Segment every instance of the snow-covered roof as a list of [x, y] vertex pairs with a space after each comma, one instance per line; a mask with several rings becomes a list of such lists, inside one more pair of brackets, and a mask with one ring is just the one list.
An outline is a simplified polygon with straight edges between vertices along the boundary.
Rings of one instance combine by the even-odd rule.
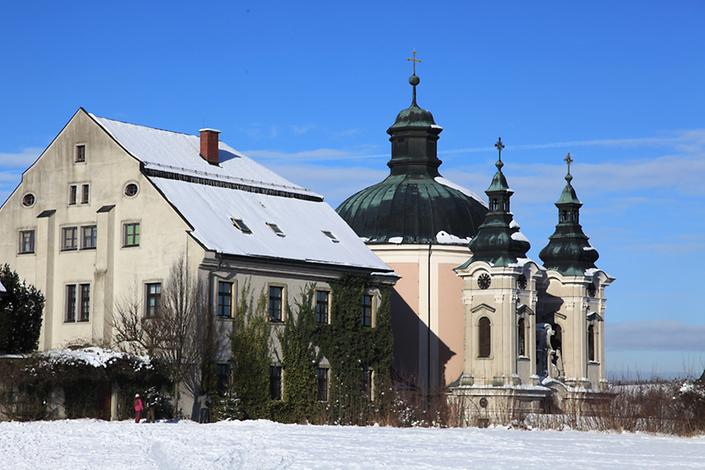
[[[193, 228], [193, 236], [208, 249], [227, 254], [292, 260], [358, 267], [386, 272], [392, 271], [358, 237], [342, 218], [324, 201], [323, 197], [285, 179], [224, 143], [219, 143], [221, 165], [208, 164], [200, 155], [200, 137], [124, 123], [91, 115], [103, 128], [133, 156], [144, 163], [145, 171], [149, 178]], [[241, 228], [236, 227], [233, 219], [240, 222]], [[273, 225], [277, 226], [281, 233], [277, 234]]]
[[474, 192], [467, 188], [457, 184], [441, 176], [434, 177], [435, 181], [443, 185], [459, 191], [467, 196], [472, 198], [480, 202], [483, 206], [487, 207], [487, 204], [482, 197], [481, 197]]
[[277, 187], [285, 190], [319, 196], [285, 179], [224, 143], [219, 141], [219, 165], [212, 165], [200, 156], [200, 140], [199, 136], [164, 130], [108, 119], [90, 114], [94, 119], [117, 141], [132, 155], [143, 162], [146, 168], [160, 169], [209, 178], [246, 183], [258, 186]]

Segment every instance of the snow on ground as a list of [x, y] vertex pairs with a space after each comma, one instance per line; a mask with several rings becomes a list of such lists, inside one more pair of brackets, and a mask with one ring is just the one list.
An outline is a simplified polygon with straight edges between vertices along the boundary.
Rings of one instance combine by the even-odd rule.
[[559, 468], [605, 468], [614, 469], [637, 468], [705, 468], [705, 437], [683, 438], [647, 435], [568, 431], [527, 431], [492, 428], [441, 429], [283, 425], [266, 421], [225, 422], [206, 425], [185, 421], [177, 423], [137, 424], [128, 421], [110, 422], [91, 420], [21, 423], [0, 422], [0, 469], [134, 469], [331, 468]]

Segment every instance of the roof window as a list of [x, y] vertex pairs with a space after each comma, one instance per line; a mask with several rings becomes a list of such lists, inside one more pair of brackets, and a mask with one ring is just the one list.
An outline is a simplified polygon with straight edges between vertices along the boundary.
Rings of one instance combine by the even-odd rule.
[[241, 231], [242, 233], [246, 234], [250, 234], [253, 232], [252, 231], [249, 227], [242, 219], [232, 218], [231, 217], [231, 221], [234, 227]]
[[285, 234], [280, 228], [277, 224], [271, 223], [266, 223], [277, 236], [283, 237], [287, 236]]
[[334, 243], [338, 243], [341, 241], [330, 231], [326, 230], [322, 230], [322, 233], [326, 236]]

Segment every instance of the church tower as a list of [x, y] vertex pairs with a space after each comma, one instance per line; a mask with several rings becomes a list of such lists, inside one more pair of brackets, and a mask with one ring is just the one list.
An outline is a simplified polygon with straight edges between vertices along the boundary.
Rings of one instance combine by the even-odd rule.
[[418, 61], [415, 55], [409, 59], [414, 66], [409, 82], [412, 88], [411, 105], [399, 112], [394, 122], [387, 130], [391, 144], [391, 157], [387, 164], [391, 173], [382, 181], [363, 189], [345, 200], [337, 209], [339, 214], [380, 258], [401, 275], [392, 296], [392, 322], [395, 345], [395, 369], [398, 380], [420, 391], [437, 392], [458, 379], [463, 369], [463, 305], [461, 299], [462, 282], [452, 270], [469, 258], [468, 240], [475, 236], [487, 210], [481, 198], [441, 176], [437, 147], [442, 128], [437, 125], [431, 112], [419, 106], [417, 99], [417, 88], [421, 82], [415, 68]]
[[573, 158], [568, 154], [565, 159], [567, 165], [566, 184], [556, 204], [558, 211], [558, 223], [547, 244], [540, 253], [546, 272], [546, 293], [541, 298], [539, 322], [550, 326], [552, 333], [545, 343], [552, 354], [548, 355], [545, 368], [539, 365], [539, 375], [558, 379], [569, 386], [598, 391], [606, 390], [605, 365], [604, 316], [606, 300], [605, 289], [615, 280], [595, 266], [600, 254], [591, 245], [580, 224], [580, 209], [582, 205], [572, 185], [573, 177], [569, 171]]
[[480, 411], [474, 415], [479, 420], [491, 420], [520, 403], [528, 406], [527, 411], [535, 411], [549, 390], [537, 386], [540, 380], [536, 373], [536, 315], [538, 296], [537, 290], [542, 284], [542, 270], [526, 255], [531, 246], [511, 214], [510, 200], [513, 193], [502, 170], [504, 165], [501, 156], [504, 145], [500, 137], [495, 145], [498, 151], [497, 170], [487, 191], [489, 210], [477, 234], [468, 244], [473, 256], [455, 270], [464, 283], [463, 296], [465, 308], [465, 341], [464, 372], [458, 385], [453, 389], [456, 394], [470, 401], [463, 404]]

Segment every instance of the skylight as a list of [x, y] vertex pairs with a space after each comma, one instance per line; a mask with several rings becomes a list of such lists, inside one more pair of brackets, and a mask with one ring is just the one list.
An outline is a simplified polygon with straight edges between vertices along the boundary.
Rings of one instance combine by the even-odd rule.
[[333, 243], [339, 243], [340, 240], [330, 231], [326, 230], [322, 230], [322, 233], [328, 237]]
[[253, 232], [252, 231], [246, 224], [242, 219], [232, 218], [231, 217], [231, 221], [234, 227], [241, 231], [242, 233], [246, 234], [250, 234]]
[[277, 224], [271, 223], [267, 222], [269, 223], [266, 223], [272, 230], [275, 234], [281, 237], [285, 237], [286, 236], [285, 234], [280, 228]]

